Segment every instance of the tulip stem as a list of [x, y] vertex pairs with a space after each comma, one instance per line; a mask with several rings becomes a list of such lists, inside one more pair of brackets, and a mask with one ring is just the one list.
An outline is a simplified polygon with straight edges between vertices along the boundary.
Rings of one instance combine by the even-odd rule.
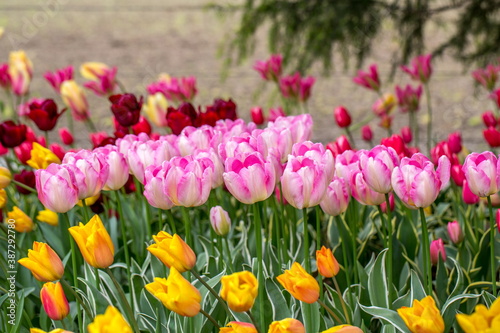
[[186, 207], [181, 207], [182, 215], [184, 222], [185, 230], [185, 234], [186, 242], [192, 249], [193, 247], [191, 231], [191, 223], [189, 217], [189, 213]]
[[426, 287], [426, 291], [427, 295], [432, 296], [432, 284], [431, 269], [429, 237], [424, 209], [423, 208], [419, 208], [421, 220], [422, 241], [423, 259], [423, 264], [424, 282], [425, 280], [424, 286]]
[[34, 189], [24, 184], [13, 179], [12, 178], [11, 182], [16, 185], [20, 187], [33, 193], [37, 193], [36, 189]]
[[338, 324], [341, 324], [342, 322], [342, 321], [324, 302], [319, 299], [316, 301], [329, 313]]
[[345, 127], [345, 131], [347, 135], [352, 148], [353, 149], [357, 148], [356, 147], [354, 139], [350, 130], [349, 127]]
[[229, 267], [232, 273], [233, 272], [235, 271], [233, 264], [233, 260], [231, 252], [229, 247], [229, 243], [227, 239], [227, 237], [221, 237], [226, 249], [228, 255]]
[[303, 225], [304, 245], [304, 254], [305, 268], [308, 273], [310, 273], [311, 268], [309, 250], [309, 246], [308, 227], [307, 208], [303, 208], [302, 211], [303, 221]]
[[255, 238], [257, 256], [258, 264], [258, 278], [259, 286], [258, 290], [259, 308], [259, 315], [260, 327], [265, 328], [264, 311], [264, 294], [263, 292], [265, 287], [264, 282], [263, 270], [263, 266], [262, 241], [262, 230], [258, 203], [254, 203], [253, 206], [254, 218], [255, 222], [254, 226], [255, 230]]
[[139, 327], [134, 315], [134, 312], [133, 312], [120, 284], [119, 284], [114, 275], [109, 267], [108, 266], [105, 270], [111, 279], [114, 285], [117, 290], [123, 304], [124, 309], [127, 313], [134, 332], [136, 333], [140, 333]]
[[247, 311], [246, 312], [246, 313], [250, 318], [256, 329], [257, 333], [261, 333], [261, 331], [258, 323], [257, 322], [255, 318], [250, 311], [251, 310]]
[[385, 195], [386, 206], [387, 220], [387, 243], [388, 247], [387, 264], [387, 273], [389, 292], [388, 297], [389, 295], [389, 304], [392, 308], [392, 303], [394, 299], [393, 290], [393, 245], [392, 236], [393, 232], [392, 227], [392, 214], [390, 204], [389, 194], [387, 192]]
[[427, 81], [425, 84], [424, 82], [424, 87], [426, 96], [427, 106], [428, 115], [427, 130], [427, 152], [430, 154], [431, 147], [432, 143], [431, 144], [432, 138], [432, 113], [431, 98], [430, 94], [429, 85]]
[[[72, 262], [73, 280], [74, 288], [78, 288], [78, 277], [76, 257], [75, 242], [73, 238], [74, 237], [69, 236], [70, 240], [71, 252]], [[81, 315], [80, 307], [80, 303], [81, 303], [83, 307], [83, 303], [80, 298], [80, 302], [76, 301], [77, 309], [77, 316], [78, 326], [81, 332], [83, 332], [83, 327], [82, 325], [83, 323]], [[69, 230], [71, 226], [68, 213], [63, 213], [65, 214], [61, 214], [65, 217], [66, 227], [67, 232]], [[75, 291], [75, 298], [76, 296], [79, 300], [79, 297]]]
[[492, 288], [492, 292], [495, 297], [497, 296], [497, 286], [496, 275], [495, 252], [495, 228], [494, 217], [492, 208], [491, 197], [487, 196], [490, 218], [490, 260], [491, 268]]
[[[347, 247], [346, 240], [342, 239], [341, 240], [342, 251], [343, 257], [343, 265], [345, 272], [347, 285], [348, 285], [349, 300], [352, 307], [354, 305], [351, 292], [350, 293], [351, 279], [350, 281], [351, 270], [350, 272], [347, 256]], [[335, 217], [338, 227], [337, 227], [340, 231], [342, 221], [340, 215], [336, 215]], [[332, 215], [330, 218], [331, 219], [335, 218]], [[353, 243], [353, 247], [355, 246]]]
[[220, 329], [220, 325], [217, 322], [212, 316], [202, 309], [200, 307], [200, 313], [201, 313], [218, 329]]
[[337, 281], [335, 276], [332, 277], [335, 287], [340, 299], [341, 305], [342, 306], [347, 324], [351, 325], [351, 322], [344, 299]]
[[[121, 232], [123, 240], [123, 245], [125, 257], [126, 264], [126, 268], [128, 279], [130, 286], [130, 290], [132, 290], [132, 285], [131, 270], [130, 272], [131, 266], [130, 255], [128, 245], [128, 239], [126, 233], [125, 219], [124, 217], [123, 210], [120, 199], [119, 191], [115, 191], [115, 197], [116, 199], [119, 218], [119, 223], [121, 228]], [[134, 303], [132, 298], [131, 307], [134, 312]]]
[[217, 292], [209, 285], [204, 280], [200, 274], [195, 270], [194, 269], [190, 271], [194, 276], [202, 285], [206, 287], [209, 292], [216, 298], [218, 302], [222, 305], [229, 317], [232, 317], [232, 315], [227, 306], [227, 305]]

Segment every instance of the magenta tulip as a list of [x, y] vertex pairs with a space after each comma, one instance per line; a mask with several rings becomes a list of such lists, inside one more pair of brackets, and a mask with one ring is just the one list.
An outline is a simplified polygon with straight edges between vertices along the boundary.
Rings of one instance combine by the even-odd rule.
[[437, 265], [439, 261], [439, 257], [441, 257], [442, 261], [446, 261], [446, 252], [443, 241], [440, 237], [440, 239], [432, 241], [430, 247], [430, 257], [432, 265]]
[[462, 198], [464, 202], [465, 203], [469, 205], [474, 205], [478, 203], [480, 198], [471, 191], [467, 182], [467, 180], [464, 180], [463, 184], [462, 193]]
[[340, 128], [345, 128], [350, 126], [351, 124], [351, 117], [348, 110], [343, 106], [340, 106], [334, 109], [334, 118], [337, 124]]
[[380, 89], [380, 85], [381, 85], [378, 74], [377, 66], [374, 64], [369, 67], [369, 72], [364, 72], [360, 70], [355, 78], [353, 78], [353, 82], [368, 89], [374, 90], [375, 91], [379, 91]]
[[421, 55], [414, 58], [411, 63], [411, 66], [401, 66], [402, 70], [410, 75], [412, 79], [424, 83], [428, 82], [432, 73], [431, 61], [432, 55]]

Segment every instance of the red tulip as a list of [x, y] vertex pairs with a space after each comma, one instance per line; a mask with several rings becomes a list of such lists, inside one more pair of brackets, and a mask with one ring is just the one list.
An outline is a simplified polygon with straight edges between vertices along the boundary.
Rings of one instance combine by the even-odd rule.
[[0, 124], [0, 142], [4, 147], [9, 148], [17, 147], [26, 140], [26, 135], [27, 129], [26, 125], [22, 124], [17, 125], [12, 121], [4, 121], [4, 122]]
[[260, 125], [264, 123], [264, 118], [263, 111], [261, 107], [254, 107], [250, 109], [252, 121], [257, 125]]
[[[17, 174], [13, 175], [14, 180], [25, 185], [34, 189], [36, 186], [36, 180], [34, 172], [29, 170], [23, 170]], [[17, 185], [16, 184], [16, 188], [18, 192], [22, 194], [27, 195], [31, 194], [31, 191], [27, 190], [24, 188]]]
[[483, 130], [483, 135], [490, 147], [494, 148], [496, 147], [500, 147], [500, 131], [498, 130], [494, 127], [488, 127], [490, 128]]
[[347, 109], [343, 106], [340, 106], [334, 109], [334, 117], [336, 122], [339, 127], [344, 128], [349, 127], [351, 124], [351, 117]]
[[373, 132], [370, 126], [371, 125], [366, 125], [361, 128], [362, 138], [365, 141], [371, 142], [371, 141], [373, 138]]
[[382, 145], [393, 148], [396, 152], [400, 158], [405, 157], [410, 157], [411, 155], [401, 136], [395, 134], [388, 138], [383, 138], [381, 141], [381, 145]]
[[450, 134], [449, 133], [448, 139], [447, 141], [449, 146], [452, 153], [457, 154], [461, 152], [462, 148], [462, 140], [460, 132], [455, 132]]
[[52, 143], [49, 148], [60, 160], [64, 160], [63, 159], [66, 153], [63, 147], [56, 143]]
[[63, 114], [66, 109], [63, 109], [59, 114], [58, 112], [56, 103], [51, 99], [45, 99], [42, 103], [34, 102], [29, 105], [29, 110], [28, 117], [33, 120], [37, 127], [42, 131], [49, 131], [53, 129], [56, 125], [57, 121], [61, 114]]
[[127, 127], [132, 126], [138, 123], [140, 118], [140, 112], [142, 107], [143, 99], [142, 95], [138, 101], [135, 95], [131, 94], [117, 94], [109, 97], [109, 99], [112, 104], [111, 109], [116, 119], [122, 126]]
[[59, 135], [61, 140], [65, 145], [69, 145], [73, 144], [74, 140], [72, 133], [70, 132], [68, 128], [64, 127], [60, 129], [59, 130]]
[[173, 107], [168, 107], [166, 116], [167, 120], [167, 126], [171, 128], [173, 134], [179, 135], [184, 128], [188, 126], [193, 126], [195, 121], [197, 117], [196, 111], [192, 105], [192, 104], [185, 102], [180, 105], [178, 109], [176, 109]]
[[461, 187], [462, 186], [465, 179], [465, 176], [462, 170], [462, 165], [458, 164], [455, 164], [451, 166], [451, 170], [450, 171], [451, 177], [457, 186]]
[[494, 127], [498, 124], [497, 120], [492, 111], [486, 111], [482, 114], [482, 118], [484, 123], [486, 127]]

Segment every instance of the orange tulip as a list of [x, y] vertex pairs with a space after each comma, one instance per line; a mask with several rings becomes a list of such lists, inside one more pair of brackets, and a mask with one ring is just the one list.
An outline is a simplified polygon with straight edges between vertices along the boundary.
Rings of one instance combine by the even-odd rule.
[[222, 288], [220, 292], [221, 297], [227, 302], [230, 309], [236, 312], [245, 312], [251, 309], [254, 303], [258, 293], [258, 282], [256, 277], [249, 271], [242, 271], [221, 278]]
[[180, 315], [188, 317], [192, 317], [196, 315], [200, 312], [201, 294], [195, 287], [178, 272], [176, 268], [172, 266], [169, 273], [168, 279], [160, 278], [155, 278], [154, 282], [150, 283], [145, 286], [146, 290], [161, 301], [164, 306]]
[[319, 297], [319, 290], [320, 290], [318, 282], [309, 274], [305, 270], [299, 263], [295, 262], [292, 266], [290, 270], [286, 270], [284, 274], [278, 276], [277, 279], [280, 283], [287, 291], [291, 293], [293, 297], [303, 302], [311, 304], [317, 301]]
[[18, 262], [23, 266], [29, 269], [37, 280], [44, 282], [55, 281], [60, 279], [64, 273], [64, 267], [62, 261], [52, 248], [48, 244], [35, 241], [33, 244], [33, 249], [28, 249], [28, 257], [20, 259]]
[[61, 320], [67, 316], [70, 310], [68, 302], [63, 290], [62, 286], [60, 282], [55, 283], [51, 282], [46, 282], [42, 288], [40, 294], [40, 298], [45, 311], [49, 317], [53, 320]]
[[69, 231], [77, 244], [86, 262], [90, 265], [96, 268], [107, 268], [114, 262], [114, 246], [111, 239], [100, 218], [97, 214], [93, 217], [85, 226], [80, 222], [78, 226], [70, 227]]
[[192, 249], [176, 234], [171, 235], [161, 230], [157, 235], [152, 237], [156, 243], [149, 246], [147, 249], [150, 252], [163, 262], [168, 268], [174, 267], [181, 273], [192, 269], [196, 262], [196, 256]]
[[319, 274], [325, 277], [330, 278], [337, 275], [340, 269], [340, 267], [338, 263], [331, 250], [326, 248], [325, 246], [322, 246], [321, 250], [317, 250], [316, 253], [317, 265]]
[[354, 326], [348, 325], [338, 325], [322, 332], [323, 333], [363, 333], [363, 331], [359, 328]]
[[303, 324], [298, 320], [291, 318], [287, 318], [280, 321], [276, 321], [272, 322], [269, 328], [268, 333], [306, 333], [305, 328]]
[[14, 229], [18, 232], [29, 232], [33, 230], [34, 226], [32, 219], [16, 206], [14, 206], [12, 211], [8, 212], [6, 217], [10, 220], [14, 220]]
[[221, 327], [219, 331], [219, 333], [257, 333], [255, 326], [249, 323], [232, 321], [227, 324], [227, 327]]

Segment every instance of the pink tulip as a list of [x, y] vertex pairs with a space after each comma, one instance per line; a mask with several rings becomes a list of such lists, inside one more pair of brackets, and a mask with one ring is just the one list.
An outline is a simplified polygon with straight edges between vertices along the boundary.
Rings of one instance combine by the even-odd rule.
[[271, 80], [276, 81], [280, 78], [282, 70], [282, 62], [283, 58], [282, 55], [277, 54], [275, 55], [271, 55], [269, 59], [265, 61], [258, 61], [254, 64], [253, 68], [260, 73], [261, 77], [265, 80]]
[[324, 196], [320, 203], [322, 210], [326, 213], [333, 216], [337, 216], [346, 211], [350, 198], [348, 183], [342, 178], [338, 177], [334, 177], [334, 178], [327, 188]]
[[251, 117], [252, 121], [257, 125], [261, 125], [264, 123], [265, 119], [264, 114], [263, 116], [263, 111], [261, 107], [254, 107], [250, 109]]
[[369, 67], [369, 72], [358, 71], [358, 72], [357, 76], [353, 78], [353, 82], [368, 89], [374, 90], [375, 91], [379, 91], [380, 89], [380, 85], [381, 85], [378, 74], [377, 66], [374, 64]]
[[466, 158], [462, 168], [470, 190], [476, 195], [480, 197], [486, 197], [499, 191], [500, 183], [500, 165], [496, 156], [491, 152], [487, 151], [482, 153], [471, 153]]
[[488, 65], [485, 69], [481, 68], [474, 71], [472, 73], [473, 78], [480, 84], [490, 91], [494, 89], [496, 82], [498, 78], [498, 74], [500, 73], [500, 66]]
[[223, 176], [224, 170], [224, 166], [222, 161], [214, 149], [211, 148], [207, 149], [200, 149], [195, 151], [192, 156], [196, 160], [201, 163], [204, 168], [212, 168], [212, 176], [211, 180], [212, 184], [211, 186], [213, 189], [219, 187], [224, 183]]
[[117, 67], [109, 68], [106, 65], [105, 69], [104, 66], [99, 73], [93, 73], [93, 80], [84, 83], [84, 87], [88, 89], [93, 91], [96, 95], [101, 96], [108, 96], [113, 94], [117, 85], [115, 77], [117, 73]]
[[106, 183], [109, 173], [109, 165], [103, 161], [104, 157], [98, 153], [94, 153], [87, 150], [81, 150], [76, 153], [70, 152], [66, 154], [62, 162], [75, 168], [74, 173], [78, 189], [78, 197], [80, 200], [95, 196], [101, 191]]
[[500, 209], [497, 209], [496, 214], [496, 220], [497, 228], [500, 234]]
[[68, 168], [67, 166], [55, 164], [51, 164], [45, 169], [40, 169], [35, 171], [36, 181], [36, 187], [39, 199], [46, 208], [54, 212], [60, 213], [64, 213], [72, 209], [78, 201], [78, 189], [76, 185], [75, 175], [72, 171], [72, 168]]
[[271, 149], [275, 149], [281, 163], [285, 163], [288, 159], [288, 155], [291, 153], [293, 144], [292, 139], [292, 135], [290, 129], [286, 128], [275, 127], [271, 127], [263, 130], [254, 130], [251, 135], [256, 138], [257, 144], [257, 149], [265, 158]]
[[450, 176], [450, 160], [445, 156], [439, 157], [438, 166], [434, 171], [434, 164], [426, 157], [423, 154], [417, 153], [410, 158], [406, 157], [402, 159], [399, 167], [395, 167], [393, 172], [391, 181], [395, 192], [406, 206], [413, 209], [420, 208], [424, 208], [430, 206], [436, 199], [439, 193], [448, 183]]
[[[393, 211], [394, 211], [395, 206], [394, 195], [391, 193], [389, 196], [389, 205], [391, 213]], [[380, 204], [380, 207], [383, 213], [387, 213], [387, 204], [388, 203], [384, 202]]]
[[448, 145], [452, 153], [457, 154], [461, 152], [462, 150], [462, 142], [461, 133], [459, 132], [454, 132], [450, 134], [449, 135], [447, 140], [448, 144]]
[[218, 149], [218, 153], [222, 160], [225, 160], [229, 158], [234, 157], [241, 154], [249, 154], [258, 151], [258, 143], [255, 137], [248, 133], [243, 133], [239, 136], [233, 137], [226, 142], [219, 145]]
[[48, 71], [44, 74], [44, 77], [49, 83], [58, 94], [60, 90], [60, 86], [64, 81], [69, 80], [73, 80], [73, 76], [74, 70], [73, 66], [67, 66], [67, 67], [57, 70], [53, 73]]
[[312, 118], [310, 114], [301, 114], [303, 115], [294, 116], [282, 117], [271, 123], [269, 123], [268, 127], [288, 128], [292, 135], [292, 143], [299, 143], [310, 140], [312, 136], [312, 130], [313, 122]]
[[212, 185], [212, 168], [206, 167], [199, 161], [190, 156], [184, 157], [174, 157], [169, 161], [170, 167], [165, 177], [165, 191], [168, 197], [175, 206], [192, 207], [199, 206], [205, 203], [208, 199]]
[[311, 76], [302, 78], [299, 72], [296, 72], [294, 75], [286, 76], [280, 78], [279, 82], [279, 86], [283, 97], [288, 98], [296, 99], [303, 102], [307, 101], [310, 96], [311, 89], [316, 80]]
[[405, 126], [401, 128], [401, 136], [405, 144], [409, 144], [412, 140], [413, 139], [412, 134], [412, 132], [409, 126]]
[[362, 139], [365, 141], [370, 142], [371, 142], [373, 138], [373, 132], [370, 126], [371, 125], [366, 125], [361, 128]]
[[359, 163], [360, 169], [366, 182], [374, 191], [385, 194], [392, 191], [391, 178], [392, 172], [395, 167], [399, 165], [399, 158], [394, 149], [386, 146], [379, 145], [368, 151], [364, 152], [366, 153], [359, 152]]
[[223, 175], [225, 184], [230, 193], [238, 200], [243, 203], [250, 204], [267, 199], [272, 193], [275, 187], [276, 181], [276, 173], [272, 162], [264, 159], [262, 155], [258, 152], [253, 152], [238, 155], [228, 158], [225, 162], [225, 171]]
[[441, 256], [442, 262], [446, 261], [446, 252], [443, 241], [440, 237], [438, 240], [435, 240], [431, 242], [430, 247], [430, 257], [432, 265], [437, 265], [439, 261], [439, 257]]
[[207, 149], [213, 147], [216, 151], [221, 139], [221, 134], [215, 131], [213, 127], [207, 125], [203, 125], [197, 128], [190, 126], [184, 128], [176, 140], [175, 145], [178, 149], [181, 156], [185, 156], [193, 153], [197, 149]]
[[347, 180], [350, 180], [352, 172], [359, 170], [359, 156], [356, 152], [351, 150], [348, 150], [336, 156], [335, 163], [335, 174], [338, 176]]
[[151, 165], [159, 165], [164, 161], [170, 159], [170, 154], [171, 150], [168, 142], [161, 140], [155, 141], [149, 140], [145, 142], [137, 141], [130, 146], [128, 153], [125, 154], [131, 173], [138, 179], [141, 184], [144, 184], [144, 172], [147, 167]]
[[464, 180], [463, 184], [462, 193], [462, 198], [464, 202], [465, 203], [469, 205], [474, 205], [478, 203], [480, 198], [471, 191], [468, 185], [467, 180]]
[[424, 83], [428, 82], [432, 73], [431, 61], [432, 55], [421, 55], [414, 58], [411, 63], [411, 67], [403, 66], [401, 68], [402, 70], [410, 75], [412, 79]]
[[286, 115], [284, 111], [281, 107], [276, 107], [278, 108], [271, 108], [269, 111], [269, 115], [268, 120], [269, 122], [273, 122], [279, 118], [280, 117], [286, 117]]
[[419, 110], [419, 104], [422, 92], [422, 86], [420, 85], [416, 88], [414, 88], [410, 85], [406, 85], [406, 87], [402, 88], [398, 86], [395, 87], [398, 104], [400, 108], [401, 112], [405, 113], [408, 112], [414, 112]]
[[454, 244], [458, 244], [462, 242], [464, 238], [464, 236], [461, 228], [459, 223], [456, 221], [452, 221], [447, 224], [447, 227], [448, 235], [450, 239]]
[[297, 156], [290, 155], [281, 180], [283, 195], [290, 205], [299, 209], [316, 206], [320, 203], [325, 193], [328, 184], [327, 179], [328, 175], [325, 169], [325, 165], [305, 156]]
[[351, 173], [350, 184], [351, 193], [354, 198], [359, 202], [364, 205], [379, 205], [385, 202], [385, 195], [381, 193], [374, 191], [367, 183], [361, 171], [360, 170], [356, 170]]
[[70, 132], [68, 128], [64, 127], [59, 129], [59, 135], [61, 139], [61, 140], [65, 145], [69, 145], [73, 144], [74, 140], [72, 133]]
[[306, 141], [302, 143], [297, 143], [293, 145], [292, 150], [292, 155], [296, 157], [302, 156], [309, 158], [313, 160], [324, 168], [326, 173], [326, 178], [327, 186], [333, 178], [335, 170], [334, 166], [334, 159], [332, 154], [330, 150], [326, 149], [321, 143], [314, 143], [310, 141]]
[[483, 123], [484, 123], [486, 127], [496, 127], [498, 123], [498, 122], [495, 116], [492, 111], [485, 111], [482, 115]]
[[166, 193], [166, 176], [171, 166], [171, 165], [167, 160], [159, 166], [152, 165], [146, 168], [145, 173], [145, 180], [144, 195], [151, 206], [161, 209], [168, 209], [172, 208], [174, 204], [172, 202], [168, 197]]
[[0, 64], [0, 87], [6, 90], [7, 90], [10, 88], [11, 84], [11, 79], [9, 73], [9, 67], [7, 63], [2, 63], [4, 64]]
[[152, 95], [158, 92], [164, 94], [167, 99], [174, 102], [178, 103], [183, 102], [188, 102], [192, 100], [195, 96], [197, 92], [196, 83], [196, 77], [183, 77], [179, 78], [171, 77], [163, 77], [158, 81], [153, 83], [147, 87], [148, 92]]
[[118, 190], [123, 187], [126, 183], [129, 177], [129, 167], [126, 158], [123, 154], [119, 152], [117, 147], [112, 145], [107, 145], [107, 146], [94, 149], [94, 153], [100, 154], [101, 157], [105, 164], [107, 164], [109, 168], [109, 174], [105, 183], [104, 190]]
[[212, 227], [217, 235], [224, 236], [228, 234], [231, 228], [231, 220], [227, 211], [226, 211], [220, 206], [215, 206], [210, 209], [210, 220]]
[[334, 109], [334, 118], [337, 124], [340, 128], [345, 128], [350, 126], [351, 124], [351, 117], [347, 109], [343, 106], [340, 106]]

